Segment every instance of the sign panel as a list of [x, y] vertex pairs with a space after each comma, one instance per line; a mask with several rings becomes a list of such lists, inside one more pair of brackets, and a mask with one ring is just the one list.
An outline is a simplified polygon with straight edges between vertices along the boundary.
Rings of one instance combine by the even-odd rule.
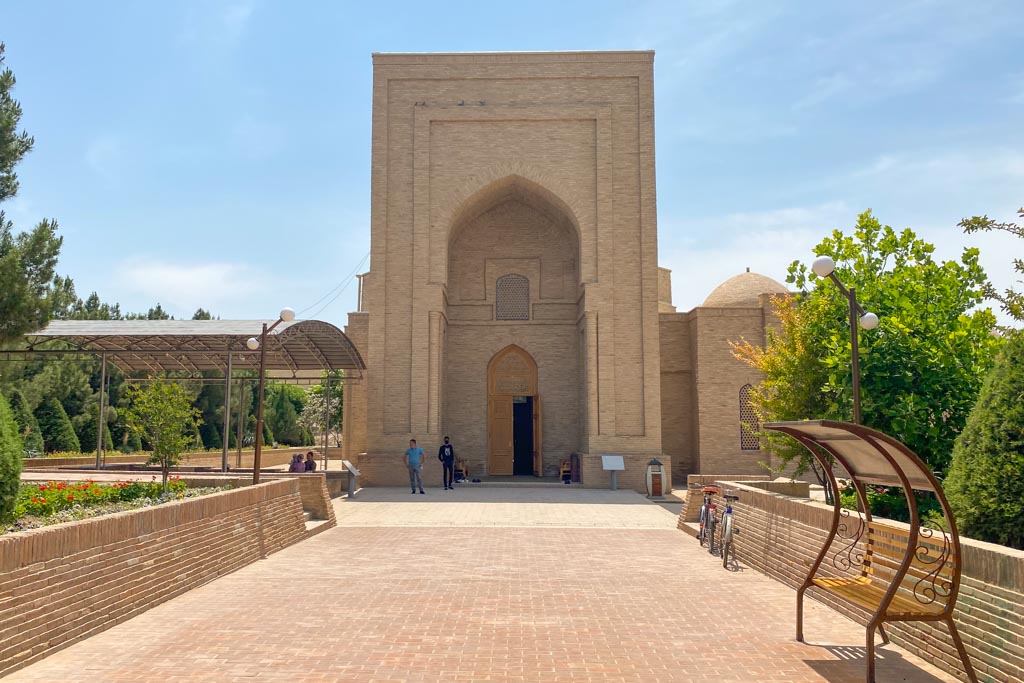
[[602, 462], [603, 470], [608, 471], [625, 471], [623, 455], [602, 455]]

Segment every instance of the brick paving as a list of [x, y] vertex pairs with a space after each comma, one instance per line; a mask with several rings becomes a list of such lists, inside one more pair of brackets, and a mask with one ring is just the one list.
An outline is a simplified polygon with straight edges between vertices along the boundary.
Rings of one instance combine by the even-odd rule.
[[[807, 645], [793, 641], [794, 591], [752, 570], [728, 572], [686, 535], [672, 528], [672, 514], [634, 494], [576, 490], [435, 490], [414, 498], [397, 490], [364, 490], [357, 499], [335, 503], [340, 526], [169, 602], [10, 676], [9, 681], [336, 681], [863, 681], [863, 629], [818, 604], [808, 603], [806, 633], [821, 644]], [[878, 681], [954, 681], [892, 645], [879, 650]], [[441, 502], [445, 492], [466, 500]]]

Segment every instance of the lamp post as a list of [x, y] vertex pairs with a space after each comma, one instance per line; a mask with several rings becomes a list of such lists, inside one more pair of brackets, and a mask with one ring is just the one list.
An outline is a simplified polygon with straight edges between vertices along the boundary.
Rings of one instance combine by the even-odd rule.
[[817, 276], [830, 278], [848, 300], [849, 306], [852, 370], [852, 380], [854, 411], [854, 423], [861, 424], [861, 412], [859, 370], [858, 317], [860, 326], [866, 330], [875, 329], [879, 323], [879, 319], [877, 315], [862, 308], [856, 299], [855, 288], [846, 288], [834, 273], [835, 263], [830, 256], [817, 256], [812, 265], [812, 270]]
[[263, 430], [266, 348], [266, 342], [267, 334], [272, 331], [282, 322], [292, 322], [295, 318], [295, 312], [292, 308], [286, 307], [280, 311], [278, 320], [268, 327], [267, 323], [263, 323], [261, 335], [258, 339], [254, 337], [248, 338], [246, 345], [249, 350], [260, 350], [257, 416], [256, 432], [254, 447], [253, 474], [253, 485], [258, 484], [260, 480], [261, 457]]

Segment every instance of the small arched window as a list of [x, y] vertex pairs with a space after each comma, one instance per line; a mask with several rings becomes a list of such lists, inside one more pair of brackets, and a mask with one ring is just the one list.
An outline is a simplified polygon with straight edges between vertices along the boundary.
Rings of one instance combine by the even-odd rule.
[[740, 440], [741, 450], [760, 450], [760, 440], [757, 432], [760, 430], [760, 423], [751, 401], [752, 385], [746, 384], [740, 389], [739, 396]]
[[495, 320], [530, 320], [530, 305], [529, 278], [520, 275], [510, 274], [497, 278], [495, 293]]

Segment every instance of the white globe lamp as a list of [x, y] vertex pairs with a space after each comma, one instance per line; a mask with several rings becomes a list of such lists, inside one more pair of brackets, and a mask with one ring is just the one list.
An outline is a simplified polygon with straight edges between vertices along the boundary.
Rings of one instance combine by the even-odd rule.
[[830, 256], [819, 256], [812, 262], [812, 271], [820, 277], [827, 277], [833, 273], [835, 268], [835, 262]]
[[294, 320], [296, 316], [296, 312], [291, 307], [285, 307], [281, 309], [279, 316], [283, 322], [290, 322]]
[[879, 324], [879, 318], [874, 312], [866, 312], [860, 319], [860, 326], [866, 330], [874, 330]]
[[260, 340], [254, 337], [250, 337], [246, 342], [247, 349], [255, 351], [255, 350], [259, 349], [260, 345]]

